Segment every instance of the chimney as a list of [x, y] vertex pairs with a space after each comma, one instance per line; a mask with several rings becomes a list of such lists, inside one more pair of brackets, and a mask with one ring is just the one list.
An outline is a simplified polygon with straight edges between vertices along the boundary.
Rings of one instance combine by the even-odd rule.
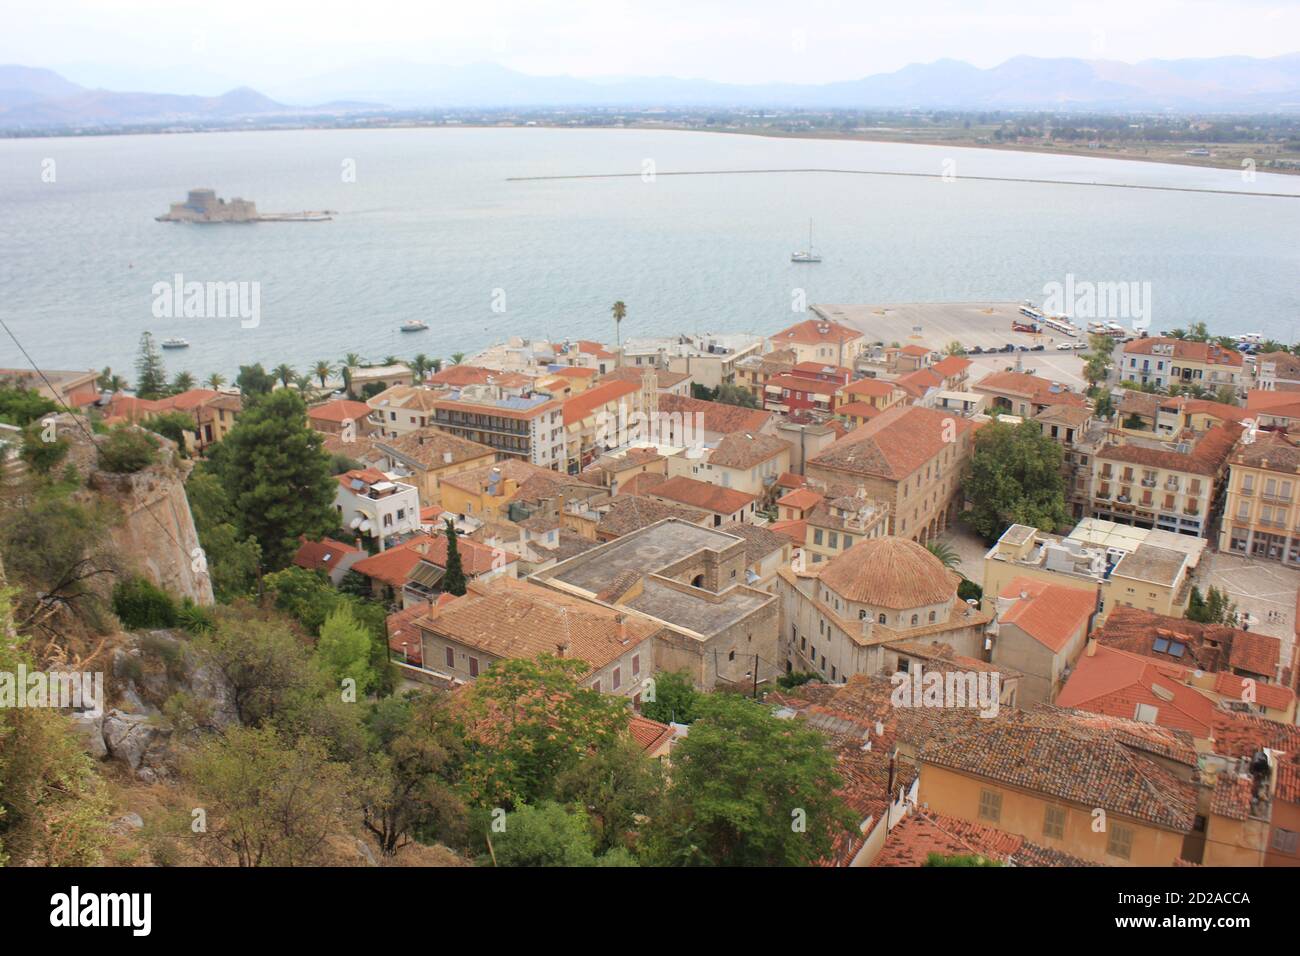
[[614, 619], [616, 626], [616, 633], [618, 641], [623, 644], [627, 643], [627, 638], [626, 615], [623, 613], [617, 613]]
[[557, 657], [562, 658], [566, 658], [570, 646], [569, 642], [566, 640], [562, 642], [557, 642], [556, 646], [557, 652]]

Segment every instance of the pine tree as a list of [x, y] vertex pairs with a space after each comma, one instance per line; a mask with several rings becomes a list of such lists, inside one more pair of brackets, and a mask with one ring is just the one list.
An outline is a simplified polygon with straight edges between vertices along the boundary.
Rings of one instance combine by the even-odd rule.
[[146, 331], [141, 334], [139, 351], [136, 363], [136, 396], [145, 399], [154, 399], [162, 397], [167, 393], [167, 377], [161, 354], [150, 332]]
[[456, 529], [451, 519], [446, 519], [447, 561], [445, 573], [442, 582], [442, 588], [444, 592], [459, 596], [466, 594], [466, 580], [463, 570], [458, 548]]

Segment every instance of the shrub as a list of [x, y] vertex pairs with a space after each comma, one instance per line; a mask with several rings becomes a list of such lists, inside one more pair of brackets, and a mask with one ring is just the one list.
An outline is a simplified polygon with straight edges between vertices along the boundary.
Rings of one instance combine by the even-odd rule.
[[178, 609], [176, 601], [167, 593], [143, 578], [134, 577], [118, 582], [113, 591], [113, 610], [127, 630], [153, 629], [175, 627], [178, 619]]
[[965, 601], [971, 599], [982, 600], [982, 587], [967, 579], [963, 579], [958, 586], [957, 595], [960, 600]]
[[135, 428], [120, 427], [111, 431], [109, 435], [99, 446], [98, 464], [103, 471], [119, 474], [130, 474], [138, 472], [157, 461], [157, 440], [147, 432]]

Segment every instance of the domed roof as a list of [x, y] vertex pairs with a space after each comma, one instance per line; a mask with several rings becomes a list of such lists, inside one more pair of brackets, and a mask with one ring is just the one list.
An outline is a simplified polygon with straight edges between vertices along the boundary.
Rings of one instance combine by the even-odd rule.
[[889, 536], [864, 540], [829, 561], [820, 572], [819, 580], [846, 601], [899, 610], [946, 603], [954, 598], [960, 576], [945, 567], [939, 559], [922, 545], [907, 539]]

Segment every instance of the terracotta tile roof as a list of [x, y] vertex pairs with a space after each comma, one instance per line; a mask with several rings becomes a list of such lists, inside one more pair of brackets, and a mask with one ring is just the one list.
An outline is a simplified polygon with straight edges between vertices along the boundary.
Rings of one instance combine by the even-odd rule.
[[648, 526], [666, 518], [675, 517], [698, 525], [709, 513], [697, 509], [667, 504], [632, 494], [620, 494], [613, 499], [608, 510], [603, 513], [597, 525], [597, 534], [601, 537], [618, 537]]
[[310, 570], [319, 570], [328, 572], [338, 565], [340, 557], [347, 554], [358, 554], [363, 553], [362, 549], [327, 537], [317, 541], [303, 540], [293, 559], [294, 565]]
[[1072, 637], [1081, 631], [1086, 634], [1089, 620], [1097, 609], [1097, 593], [1083, 589], [1021, 577], [1010, 580], [1000, 593], [1001, 598], [1013, 599], [1014, 603], [998, 617], [1002, 623], [1015, 625], [1052, 652], [1060, 652]]
[[646, 493], [659, 498], [664, 498], [696, 508], [725, 515], [730, 515], [742, 510], [756, 500], [756, 496], [683, 476], [669, 478], [653, 487]]
[[790, 541], [788, 537], [771, 529], [771, 527], [761, 527], [750, 523], [738, 522], [728, 522], [719, 527], [720, 531], [743, 538], [745, 542], [746, 559], [750, 563], [758, 563], [773, 553], [790, 546]]
[[810, 464], [851, 474], [901, 480], [911, 475], [942, 452], [948, 444], [943, 438], [950, 429], [954, 429], [957, 437], [971, 429], [970, 422], [929, 408], [895, 405], [864, 425], [850, 432], [810, 460]]
[[1213, 476], [1219, 473], [1242, 432], [1242, 427], [1233, 422], [1226, 422], [1214, 426], [1196, 438], [1191, 451], [1186, 453], [1173, 450], [1157, 449], [1131, 443], [1110, 445], [1097, 452], [1095, 457], [1105, 460], [1182, 472]]
[[1084, 428], [1093, 413], [1087, 407], [1064, 404], [1047, 406], [1034, 416], [1034, 420], [1043, 423], [1064, 425], [1078, 429]]
[[[1106, 717], [1098, 721], [1074, 712], [1045, 706], [1030, 712], [1017, 712], [1008, 719], [973, 724], [959, 740], [923, 749], [922, 761], [1090, 808], [1096, 807], [1184, 833], [1191, 832], [1197, 808], [1196, 785], [1177, 776], [1146, 754], [1159, 740], [1153, 730], [1172, 736], [1182, 732]], [[1189, 768], [1195, 766], [1196, 757], [1187, 735], [1172, 738], [1184, 746]]]
[[772, 376], [766, 382], [767, 387], [781, 388], [793, 391], [811, 392], [821, 395], [833, 395], [843, 387], [840, 383], [786, 373]]
[[[1288, 710], [1295, 700], [1295, 695], [1291, 688], [1277, 684], [1255, 681], [1251, 689], [1255, 702], [1264, 707], [1279, 710]], [[1227, 698], [1243, 702], [1248, 685], [1244, 682], [1249, 679], [1227, 672], [1218, 672], [1215, 682], [1215, 691]]]
[[867, 421], [881, 414], [883, 410], [863, 401], [856, 401], [842, 404], [836, 407], [835, 414], [850, 418], [856, 418]]
[[[1225, 671], [1236, 665], [1231, 663], [1232, 648], [1236, 641], [1244, 639], [1249, 649], [1239, 653], [1238, 660], [1249, 660], [1254, 667], [1266, 668], [1251, 672], [1265, 676], [1273, 675], [1278, 662], [1274, 657], [1271, 664], [1266, 658], [1268, 648], [1281, 647], [1276, 639], [1223, 625], [1201, 624], [1184, 619], [1161, 615], [1134, 608], [1120, 606], [1112, 610], [1104, 626], [1094, 635], [1100, 643], [1167, 662], [1178, 663], [1208, 671]], [[1182, 657], [1155, 650], [1156, 641], [1175, 642], [1183, 648]]]
[[[417, 464], [424, 468], [437, 469], [496, 454], [492, 448], [451, 434], [432, 427], [426, 427], [409, 432], [397, 438], [376, 439], [377, 448], [391, 453], [409, 463]], [[450, 453], [451, 461], [446, 459]]]
[[1029, 400], [1034, 404], [1051, 405], [1064, 404], [1082, 406], [1087, 405], [1084, 397], [1053, 381], [1027, 373], [1011, 371], [990, 373], [970, 386], [975, 391], [1019, 396]]
[[775, 484], [778, 488], [795, 489], [806, 486], [807, 482], [806, 478], [802, 475], [791, 472], [783, 472], [778, 478]]
[[771, 523], [768, 527], [775, 533], [785, 535], [800, 546], [804, 546], [807, 538], [807, 520], [786, 520]]
[[948, 603], [954, 598], [961, 575], [945, 568], [938, 558], [923, 546], [908, 539], [888, 536], [861, 541], [821, 566], [819, 581], [846, 601], [899, 610]]
[[1285, 433], [1273, 431], [1261, 431], [1256, 434], [1255, 440], [1249, 444], [1238, 444], [1231, 456], [1231, 463], [1256, 468], [1262, 468], [1286, 474], [1294, 474], [1300, 471], [1300, 447]]
[[568, 378], [593, 378], [596, 374], [596, 369], [573, 366], [565, 366], [555, 370], [552, 374]]
[[914, 344], [909, 344], [901, 348], [901, 354], [916, 357], [926, 356], [930, 354], [930, 350], [924, 347]]
[[628, 495], [644, 495], [652, 493], [654, 489], [667, 480], [667, 475], [656, 472], [647, 471], [638, 473], [620, 483], [618, 489], [617, 496]]
[[338, 399], [308, 408], [307, 414], [309, 419], [326, 422], [339, 423], [348, 420], [359, 422], [364, 422], [371, 412], [371, 408], [364, 403], [342, 399]]
[[973, 363], [968, 359], [956, 355], [948, 356], [931, 366], [932, 370], [944, 378], [948, 379], [967, 371]]
[[617, 357], [616, 353], [609, 351], [602, 343], [589, 340], [580, 340], [577, 344], [578, 351], [582, 354], [590, 354], [600, 358], [612, 359]]
[[706, 431], [721, 434], [744, 432], [756, 433], [761, 431], [774, 416], [769, 412], [671, 394], [661, 394], [658, 399], [659, 412], [666, 415], [679, 414], [683, 416], [703, 414], [703, 424]]
[[382, 472], [375, 468], [352, 469], [336, 476], [335, 480], [346, 490], [364, 494], [366, 488], [356, 489], [352, 488], [353, 482], [359, 482], [367, 487], [372, 485], [389, 481], [388, 477]]
[[441, 479], [441, 483], [475, 494], [486, 493], [494, 468], [498, 473], [503, 484], [506, 480], [513, 480], [521, 485], [534, 476], [558, 478], [558, 473], [514, 458], [508, 458], [499, 462], [447, 476]]
[[[447, 540], [441, 532], [431, 535], [421, 533], [383, 552], [360, 561], [353, 565], [352, 570], [396, 588], [403, 587], [412, 572], [421, 561], [426, 561], [440, 568], [446, 568]], [[501, 565], [508, 565], [517, 561], [517, 556], [479, 543], [458, 535], [458, 549], [466, 577], [473, 577], [492, 571], [494, 559]]]
[[414, 621], [428, 613], [433, 606], [431, 602], [417, 602], [386, 617], [386, 627], [389, 650], [396, 654], [403, 655], [406, 662], [418, 667], [422, 667], [422, 643], [420, 631], [414, 626]]
[[1249, 775], [1238, 773], [1231, 769], [1226, 769], [1219, 772], [1211, 798], [1210, 810], [1212, 814], [1242, 821], [1247, 820], [1251, 815], [1253, 792], [1253, 781]]
[[822, 495], [806, 487], [799, 488], [784, 495], [776, 501], [777, 505], [781, 506], [806, 510], [811, 508], [823, 500]]
[[601, 668], [648, 640], [660, 627], [653, 622], [521, 580], [502, 577], [486, 583], [472, 582], [464, 595], [417, 618], [416, 625], [423, 631], [438, 634], [500, 658], [531, 658], [546, 654], [557, 655], [563, 645], [565, 656], [586, 662], [592, 670]]
[[813, 345], [825, 343], [843, 344], [862, 337], [862, 333], [849, 327], [824, 319], [809, 319], [782, 330], [770, 337], [774, 348], [790, 343]]
[[675, 731], [671, 726], [645, 717], [639, 714], [633, 714], [629, 721], [629, 729], [634, 741], [647, 753], [655, 751], [674, 737]]
[[887, 398], [891, 396], [897, 387], [893, 382], [874, 378], [864, 378], [849, 383], [842, 388], [842, 394], [850, 396], [861, 396]]
[[923, 398], [929, 389], [942, 387], [944, 380], [928, 368], [922, 368], [902, 376], [895, 380], [894, 384], [915, 398]]
[[1278, 378], [1295, 380], [1300, 379], [1300, 358], [1289, 352], [1264, 352], [1256, 355], [1256, 369], [1260, 368], [1265, 363], [1271, 363], [1276, 366], [1274, 373]]
[[569, 399], [565, 400], [563, 406], [563, 418], [565, 425], [580, 423], [610, 403], [616, 403], [628, 396], [639, 392], [639, 384], [627, 381], [611, 381], [594, 386]]
[[1021, 836], [976, 823], [917, 808], [891, 830], [880, 853], [871, 865], [878, 867], [925, 867], [930, 854], [938, 854], [943, 857], [977, 855], [991, 861], [1023, 867], [1099, 866], [1059, 850], [1030, 842]]
[[724, 436], [708, 454], [708, 463], [713, 466], [747, 470], [762, 464], [784, 452], [789, 452], [791, 444], [784, 439], [770, 435], [737, 433]]
[[1188, 732], [1198, 739], [1210, 738], [1216, 707], [1211, 699], [1185, 684], [1191, 674], [1188, 668], [1164, 663], [1104, 646], [1097, 646], [1093, 655], [1082, 655], [1076, 663], [1074, 671], [1055, 701], [1061, 707], [1077, 708], [1121, 718], [1133, 718], [1140, 703], [1156, 709], [1155, 722], [1163, 726]]
[[1271, 678], [1275, 677], [1281, 656], [1281, 643], [1280, 639], [1256, 632], [1243, 631], [1234, 635], [1229, 649], [1229, 666]]
[[461, 364], [445, 366], [438, 372], [429, 376], [426, 381], [431, 384], [459, 387], [468, 385], [481, 384], [487, 384], [495, 373], [491, 370], [475, 366]]
[[445, 390], [434, 389], [419, 385], [394, 385], [370, 398], [367, 403], [370, 408], [375, 410], [400, 408], [404, 410], [429, 412], [435, 409], [440, 399], [446, 396]]
[[1236, 350], [1224, 348], [1215, 343], [1189, 341], [1170, 337], [1153, 336], [1135, 340], [1124, 345], [1123, 354], [1156, 355], [1156, 346], [1173, 345], [1172, 358], [1178, 360], [1233, 367], [1243, 367], [1243, 355]]
[[1277, 762], [1278, 776], [1277, 799], [1300, 805], [1300, 727], [1268, 719], [1264, 717], [1219, 710], [1214, 715], [1214, 753], [1231, 758], [1251, 758], [1260, 748], [1280, 752]]
[[642, 381], [642, 377], [646, 371], [651, 371], [654, 376], [656, 389], [667, 389], [679, 384], [692, 376], [685, 373], [678, 373], [659, 368], [631, 366], [623, 366], [609, 372], [604, 376], [605, 380], [633, 381], [640, 385]]

